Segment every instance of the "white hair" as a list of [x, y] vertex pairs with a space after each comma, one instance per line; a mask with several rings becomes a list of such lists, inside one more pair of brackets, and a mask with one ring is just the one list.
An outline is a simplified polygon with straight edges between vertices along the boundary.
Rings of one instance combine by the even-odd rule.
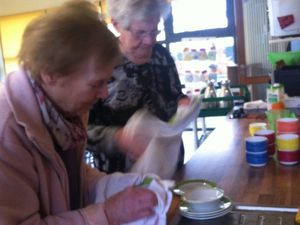
[[171, 9], [170, 4], [167, 0], [107, 0], [107, 8], [108, 16], [112, 19], [119, 23], [125, 29], [129, 28], [130, 24], [132, 20], [143, 20], [151, 18], [154, 18], [154, 16], [158, 16], [163, 18], [167, 17]]

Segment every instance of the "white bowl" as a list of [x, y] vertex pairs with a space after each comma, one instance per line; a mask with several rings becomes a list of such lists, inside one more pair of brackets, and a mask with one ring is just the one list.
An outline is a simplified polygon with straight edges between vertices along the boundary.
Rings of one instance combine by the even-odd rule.
[[200, 188], [189, 191], [185, 193], [182, 197], [183, 200], [189, 204], [191, 208], [195, 211], [201, 212], [205, 212], [213, 210], [219, 207], [220, 201], [220, 200], [224, 195], [224, 190], [216, 187], [212, 188]]

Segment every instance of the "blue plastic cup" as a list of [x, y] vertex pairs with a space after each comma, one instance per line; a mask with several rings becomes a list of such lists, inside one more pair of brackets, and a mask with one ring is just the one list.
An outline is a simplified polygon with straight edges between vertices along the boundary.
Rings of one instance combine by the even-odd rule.
[[268, 145], [268, 139], [266, 137], [262, 136], [250, 136], [252, 137], [247, 137], [245, 140], [245, 145], [246, 151], [251, 152], [263, 152], [267, 151]]
[[267, 151], [263, 152], [250, 152], [246, 151], [246, 158], [247, 162], [250, 166], [257, 167], [261, 167], [266, 165], [268, 160], [268, 155]]

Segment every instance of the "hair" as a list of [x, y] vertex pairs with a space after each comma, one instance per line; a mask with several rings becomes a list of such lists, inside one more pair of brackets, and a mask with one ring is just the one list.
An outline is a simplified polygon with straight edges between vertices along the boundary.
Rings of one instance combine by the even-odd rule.
[[37, 18], [30, 23], [26, 28], [23, 37], [21, 48], [19, 54], [19, 63], [23, 65], [30, 70], [33, 79], [39, 79], [41, 72], [45, 72], [49, 74], [56, 74], [64, 76], [73, 72], [79, 68], [89, 58], [94, 57], [99, 63], [98, 67], [102, 66], [109, 63], [115, 63], [120, 55], [117, 38], [109, 31], [104, 22], [100, 21], [100, 17], [95, 5], [85, 0], [74, 0], [68, 2], [53, 12]]
[[119, 23], [124, 29], [128, 29], [132, 20], [143, 20], [155, 17], [157, 16], [165, 18], [167, 17], [170, 11], [170, 3], [166, 0], [107, 0], [107, 6], [108, 16], [112, 19]]

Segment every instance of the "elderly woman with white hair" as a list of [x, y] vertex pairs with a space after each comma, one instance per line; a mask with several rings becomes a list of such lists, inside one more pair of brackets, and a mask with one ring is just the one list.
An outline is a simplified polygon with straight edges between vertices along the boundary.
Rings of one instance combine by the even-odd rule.
[[[123, 127], [132, 115], [139, 109], [145, 108], [163, 121], [168, 121], [174, 115], [179, 104], [188, 104], [191, 100], [181, 92], [181, 85], [175, 64], [169, 52], [161, 45], [156, 42], [156, 38], [159, 33], [158, 24], [161, 18], [167, 16], [170, 10], [170, 3], [166, 0], [107, 0], [107, 10], [114, 28], [119, 32], [119, 44], [123, 57], [121, 62], [115, 67], [111, 78], [108, 85], [109, 91], [107, 100], [97, 102], [90, 113], [89, 123], [88, 138], [89, 149], [93, 152], [98, 155], [99, 167], [107, 172], [124, 171], [128, 170], [128, 161], [136, 161], [144, 151], [150, 138], [141, 136], [135, 138], [134, 143], [128, 141], [129, 139], [123, 131]], [[178, 165], [179, 166], [183, 164], [184, 153], [183, 144], [181, 144], [181, 148]], [[114, 136], [115, 142], [113, 143], [105, 141]], [[104, 149], [102, 145], [107, 145]], [[105, 153], [101, 150], [106, 149]]]

